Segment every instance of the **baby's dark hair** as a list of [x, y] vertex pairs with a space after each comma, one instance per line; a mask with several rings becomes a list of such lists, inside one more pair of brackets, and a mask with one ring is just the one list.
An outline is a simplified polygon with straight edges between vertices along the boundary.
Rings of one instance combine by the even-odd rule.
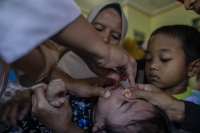
[[170, 25], [168, 26], [163, 26], [157, 29], [152, 33], [150, 37], [151, 37], [158, 34], [162, 34], [167, 36], [170, 37], [178, 39], [182, 45], [183, 50], [186, 56], [186, 66], [190, 63], [200, 58], [200, 32], [195, 28], [191, 26], [185, 25]]
[[112, 3], [108, 5], [106, 5], [103, 9], [102, 7], [101, 11], [108, 8], [114, 9], [120, 16], [121, 18], [122, 16], [122, 12], [120, 6], [120, 4], [116, 3]]
[[[171, 133], [171, 125], [170, 121], [168, 117], [161, 109], [154, 105], [155, 109], [154, 111], [147, 111], [150, 112], [152, 115], [153, 116], [146, 119], [140, 120], [132, 120], [125, 126], [118, 125], [114, 125], [110, 123], [107, 121], [104, 122], [104, 125], [100, 130], [106, 131], [104, 132], [109, 133]], [[136, 128], [140, 130], [134, 130]], [[139, 113], [141, 113], [140, 111]], [[129, 126], [130, 128], [128, 128]], [[132, 126], [133, 128], [131, 128]], [[134, 129], [132, 130], [130, 129]]]

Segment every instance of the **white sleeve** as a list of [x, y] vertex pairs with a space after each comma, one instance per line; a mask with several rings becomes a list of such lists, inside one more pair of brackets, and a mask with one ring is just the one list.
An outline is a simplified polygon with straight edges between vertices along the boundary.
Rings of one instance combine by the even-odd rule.
[[73, 0], [0, 0], [0, 41], [1, 39], [0, 46], [0, 56], [8, 63], [10, 63], [21, 57], [29, 52], [42, 42], [47, 39], [59, 32], [61, 30], [77, 18], [81, 14], [80, 10]]

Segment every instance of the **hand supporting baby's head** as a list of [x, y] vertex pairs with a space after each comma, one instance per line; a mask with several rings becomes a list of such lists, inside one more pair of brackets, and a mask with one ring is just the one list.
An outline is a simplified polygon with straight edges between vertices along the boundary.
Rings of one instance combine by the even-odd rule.
[[46, 91], [46, 95], [45, 93], [47, 101], [49, 102], [51, 106], [55, 107], [59, 107], [62, 106], [63, 102], [64, 104], [66, 100], [66, 95], [65, 95], [67, 92], [65, 85], [65, 83], [60, 79], [54, 79], [56, 80], [52, 80], [47, 87]]

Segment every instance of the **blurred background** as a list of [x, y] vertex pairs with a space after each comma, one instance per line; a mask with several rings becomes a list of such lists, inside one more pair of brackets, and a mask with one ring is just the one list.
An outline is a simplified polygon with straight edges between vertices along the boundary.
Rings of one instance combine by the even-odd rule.
[[122, 6], [126, 16], [128, 20], [129, 27], [128, 31], [127, 36], [136, 39], [144, 39], [144, 41], [147, 41], [152, 31], [153, 31], [157, 28], [164, 25], [177, 24], [182, 24], [193, 25], [193, 20], [197, 19], [200, 17], [195, 12], [191, 11], [186, 11], [183, 5], [179, 2], [175, 0], [74, 0], [80, 8], [82, 12], [82, 14], [86, 17], [89, 11], [94, 7], [99, 4], [106, 2], [119, 2]]

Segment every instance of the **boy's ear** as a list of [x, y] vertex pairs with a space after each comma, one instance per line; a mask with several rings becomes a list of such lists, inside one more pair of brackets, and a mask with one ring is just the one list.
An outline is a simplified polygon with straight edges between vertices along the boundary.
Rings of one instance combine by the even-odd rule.
[[189, 66], [188, 76], [191, 77], [196, 76], [199, 72], [200, 74], [200, 59], [196, 59], [198, 60], [193, 61]]
[[101, 123], [101, 124], [97, 122], [97, 123], [94, 124], [92, 128], [92, 133], [104, 133], [106, 132], [102, 130], [98, 130], [103, 126], [103, 123]]

